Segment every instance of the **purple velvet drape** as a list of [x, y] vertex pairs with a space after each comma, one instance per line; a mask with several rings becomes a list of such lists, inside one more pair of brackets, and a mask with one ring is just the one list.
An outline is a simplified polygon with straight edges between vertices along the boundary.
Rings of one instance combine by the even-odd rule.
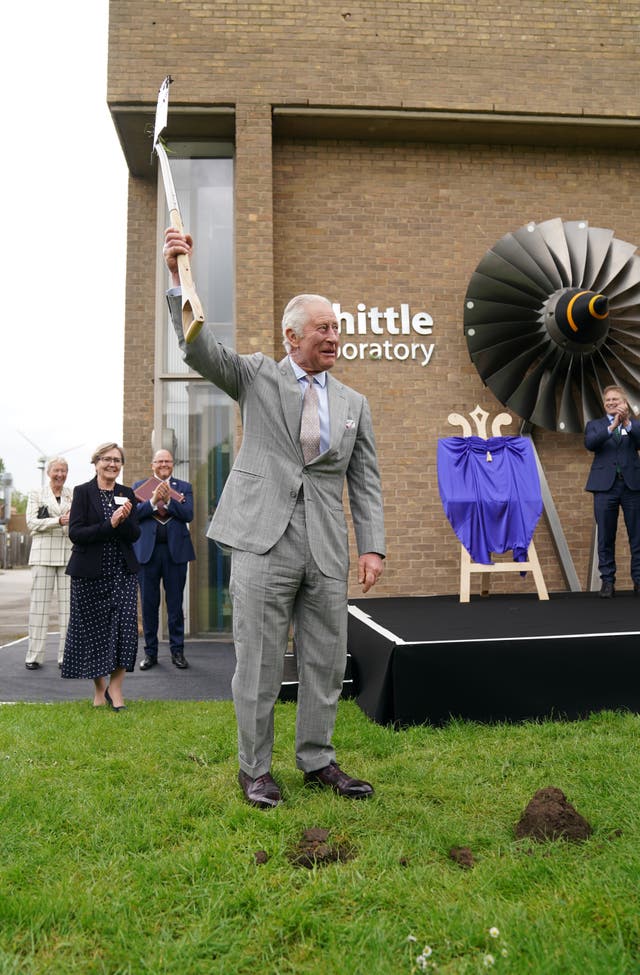
[[472, 437], [443, 438], [438, 441], [437, 460], [439, 490], [445, 513], [457, 536], [476, 563], [491, 564], [490, 553], [513, 551], [514, 561], [526, 561], [528, 548], [542, 510], [541, 489], [531, 442], [527, 438], [515, 436], [484, 438]]

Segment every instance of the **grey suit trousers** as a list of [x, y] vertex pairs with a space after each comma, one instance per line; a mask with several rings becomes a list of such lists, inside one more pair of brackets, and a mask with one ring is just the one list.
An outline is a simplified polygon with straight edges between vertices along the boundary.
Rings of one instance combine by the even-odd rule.
[[238, 729], [239, 765], [249, 776], [256, 778], [271, 769], [274, 732], [274, 708], [281, 685], [285, 653], [292, 621], [296, 645], [299, 682], [296, 727], [296, 765], [302, 771], [311, 771], [325, 766], [336, 758], [331, 742], [346, 663], [347, 623], [347, 580], [331, 578], [321, 573], [312, 557], [308, 542], [303, 499], [299, 498], [286, 531], [272, 549], [263, 554], [234, 549], [232, 555], [230, 590], [233, 603], [233, 624], [237, 664], [232, 686]]

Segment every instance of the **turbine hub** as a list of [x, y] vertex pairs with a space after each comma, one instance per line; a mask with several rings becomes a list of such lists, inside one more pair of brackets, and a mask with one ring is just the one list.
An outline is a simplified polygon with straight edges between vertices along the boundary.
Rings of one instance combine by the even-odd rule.
[[609, 329], [609, 302], [607, 296], [592, 291], [576, 288], [566, 288], [557, 291], [549, 297], [544, 306], [544, 321], [551, 338], [564, 350], [585, 355], [590, 355], [605, 342]]
[[482, 380], [502, 404], [533, 425], [564, 433], [582, 432], [587, 421], [602, 414], [602, 390], [609, 384], [619, 385], [629, 402], [638, 403], [640, 387], [640, 257], [634, 244], [617, 239], [612, 230], [589, 226], [588, 220], [565, 221], [558, 217], [538, 223], [532, 221], [499, 239], [482, 258], [470, 278], [465, 298], [463, 323], [469, 354]]

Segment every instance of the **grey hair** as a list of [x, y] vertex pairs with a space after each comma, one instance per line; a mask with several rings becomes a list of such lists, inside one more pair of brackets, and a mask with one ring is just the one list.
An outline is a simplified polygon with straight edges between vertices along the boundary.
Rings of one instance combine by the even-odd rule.
[[122, 448], [117, 442], [106, 442], [99, 445], [92, 454], [91, 463], [95, 465], [102, 456], [105, 453], [111, 450], [117, 449], [121, 456], [123, 466], [125, 462], [125, 456]]
[[69, 466], [66, 458], [60, 456], [56, 456], [49, 459], [46, 465], [46, 474], [49, 475], [51, 470], [53, 466], [57, 464], [64, 465], [68, 470]]
[[292, 347], [286, 336], [287, 329], [291, 329], [298, 337], [302, 336], [304, 327], [308, 320], [307, 306], [312, 303], [317, 302], [321, 302], [325, 303], [331, 307], [331, 302], [326, 297], [316, 294], [301, 294], [292, 298], [285, 307], [283, 314], [282, 322], [283, 344], [288, 354], [291, 351]]

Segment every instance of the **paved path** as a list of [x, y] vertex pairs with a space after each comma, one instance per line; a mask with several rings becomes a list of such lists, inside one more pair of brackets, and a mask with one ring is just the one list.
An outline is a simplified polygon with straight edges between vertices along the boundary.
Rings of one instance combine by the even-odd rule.
[[[58, 639], [56, 611], [52, 612], [44, 666], [36, 671], [27, 671], [24, 664], [28, 643], [26, 639], [31, 578], [29, 569], [0, 570], [0, 702], [83, 700], [93, 694], [90, 681], [62, 679], [56, 663]], [[232, 642], [214, 639], [187, 639], [184, 651], [191, 667], [183, 672], [172, 665], [167, 642], [160, 644], [159, 665], [146, 673], [137, 669], [125, 678], [125, 696], [130, 700], [231, 700], [231, 679], [235, 665], [235, 654]], [[142, 658], [143, 646], [141, 641], [138, 660]]]
[[[18, 569], [0, 570], [0, 646], [6, 643], [26, 635], [28, 631], [29, 598], [31, 585], [31, 573], [29, 568]], [[52, 608], [50, 620], [52, 630], [57, 622], [57, 608]]]

